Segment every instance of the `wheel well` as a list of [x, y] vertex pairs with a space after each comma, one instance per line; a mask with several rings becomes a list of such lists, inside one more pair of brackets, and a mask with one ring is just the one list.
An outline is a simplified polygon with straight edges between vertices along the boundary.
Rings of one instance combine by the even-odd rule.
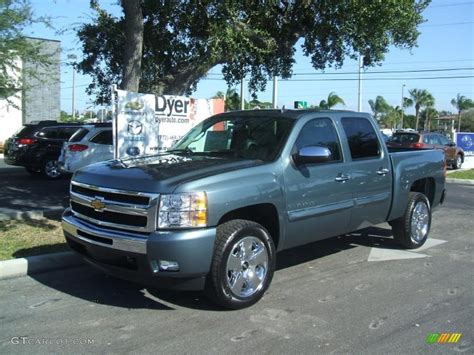
[[414, 182], [411, 187], [410, 191], [423, 193], [428, 199], [430, 201], [430, 205], [433, 205], [435, 190], [435, 182], [433, 178], [424, 178]]
[[265, 203], [267, 204], [260, 204], [248, 206], [231, 211], [222, 216], [217, 224], [221, 224], [235, 219], [241, 219], [250, 220], [260, 224], [266, 228], [269, 232], [277, 249], [278, 245], [280, 233], [279, 226], [278, 212], [276, 208], [273, 204]]

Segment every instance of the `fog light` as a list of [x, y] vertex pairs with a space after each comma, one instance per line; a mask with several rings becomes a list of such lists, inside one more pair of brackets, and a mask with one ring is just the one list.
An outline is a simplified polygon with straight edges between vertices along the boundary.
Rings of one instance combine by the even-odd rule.
[[179, 266], [178, 262], [174, 261], [160, 260], [158, 261], [159, 265], [159, 270], [162, 271], [179, 271]]

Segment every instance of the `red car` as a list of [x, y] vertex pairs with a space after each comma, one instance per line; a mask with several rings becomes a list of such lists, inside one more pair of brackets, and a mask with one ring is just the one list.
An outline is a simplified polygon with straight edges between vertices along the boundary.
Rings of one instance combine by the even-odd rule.
[[444, 150], [447, 164], [452, 166], [455, 169], [460, 169], [464, 161], [464, 152], [462, 148], [458, 147], [445, 136], [439, 133], [427, 132], [423, 132], [419, 133], [415, 132], [408, 132], [395, 132], [387, 142], [387, 146], [391, 148], [405, 148], [428, 149], [440, 149]]

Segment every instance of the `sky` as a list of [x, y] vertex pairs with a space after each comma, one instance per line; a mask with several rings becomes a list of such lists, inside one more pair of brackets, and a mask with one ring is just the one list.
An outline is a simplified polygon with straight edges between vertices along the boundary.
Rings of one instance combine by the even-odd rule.
[[[362, 111], [370, 112], [369, 100], [381, 95], [393, 106], [400, 105], [402, 92], [407, 96], [410, 89], [426, 89], [434, 95], [436, 110], [456, 111], [450, 102], [459, 93], [474, 100], [474, 0], [433, 0], [423, 14], [426, 22], [419, 27], [418, 47], [408, 50], [391, 47], [382, 65], [366, 69], [362, 77]], [[317, 71], [312, 67], [309, 59], [298, 49], [292, 79], [278, 81], [278, 106], [292, 107], [295, 100], [307, 101], [309, 105], [317, 104], [331, 92], [335, 92], [344, 99], [346, 105], [337, 107], [356, 111], [358, 107], [358, 80], [333, 80], [337, 79], [357, 79], [357, 74], [341, 74], [358, 72], [358, 61], [348, 59], [340, 69], [336, 70], [328, 68], [325, 72]], [[82, 52], [73, 28], [81, 23], [90, 22], [92, 13], [89, 7], [89, 0], [31, 0], [33, 11], [36, 16], [50, 16], [54, 30], [37, 25], [26, 30], [25, 35], [49, 39], [60, 40], [62, 48], [61, 79], [61, 109], [70, 113], [72, 105], [72, 69], [68, 62], [67, 55], [74, 54], [81, 58]], [[227, 86], [220, 73], [220, 67], [214, 67], [207, 79], [201, 80], [192, 96], [198, 98], [210, 98], [218, 91], [226, 91]], [[75, 87], [75, 107], [81, 111], [100, 108], [93, 105], [93, 99], [85, 93], [85, 88], [91, 81], [91, 77], [76, 74]], [[120, 15], [121, 11], [116, 0], [101, 0], [100, 4], [113, 14]], [[271, 101], [273, 84], [269, 81], [266, 91], [258, 93], [258, 99], [262, 101]], [[406, 114], [414, 113], [414, 108], [407, 108]], [[445, 77], [444, 79], [428, 79], [426, 78]], [[250, 94], [246, 92], [246, 99], [251, 99]], [[376, 74], [377, 71], [390, 72]], [[403, 71], [396, 74], [392, 71]]]

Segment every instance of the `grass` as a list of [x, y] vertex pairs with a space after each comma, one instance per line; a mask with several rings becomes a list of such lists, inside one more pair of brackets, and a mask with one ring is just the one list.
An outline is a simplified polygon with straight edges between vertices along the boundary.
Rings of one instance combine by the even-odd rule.
[[474, 169], [470, 169], [470, 170], [461, 171], [453, 172], [448, 175], [448, 178], [467, 179], [471, 179], [474, 180]]
[[60, 222], [48, 219], [41, 219], [39, 220], [14, 220], [0, 221], [0, 260], [5, 260], [30, 256], [64, 251], [69, 250], [64, 238]]

